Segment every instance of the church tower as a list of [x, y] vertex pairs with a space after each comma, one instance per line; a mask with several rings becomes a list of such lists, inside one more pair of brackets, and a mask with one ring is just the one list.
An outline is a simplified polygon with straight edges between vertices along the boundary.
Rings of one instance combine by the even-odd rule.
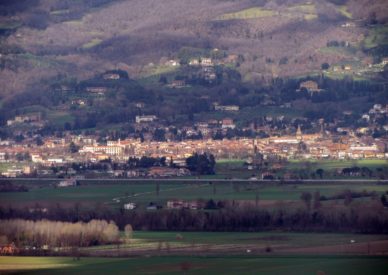
[[253, 150], [252, 163], [253, 167], [257, 169], [258, 168], [262, 166], [263, 162], [263, 155], [259, 152], [258, 147], [257, 141], [255, 138], [253, 141]]
[[298, 141], [302, 141], [303, 140], [303, 136], [302, 132], [301, 127], [299, 124], [297, 129], [296, 136], [296, 137]]

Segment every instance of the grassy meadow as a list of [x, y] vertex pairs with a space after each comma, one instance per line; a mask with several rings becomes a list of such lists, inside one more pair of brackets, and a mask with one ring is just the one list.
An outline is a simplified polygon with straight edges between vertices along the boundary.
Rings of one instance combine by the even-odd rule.
[[331, 196], [342, 192], [347, 189], [357, 192], [375, 192], [377, 197], [388, 191], [388, 185], [369, 183], [324, 183], [284, 184], [262, 183], [239, 183], [219, 182], [210, 184], [206, 182], [190, 183], [164, 181], [159, 183], [159, 195], [156, 191], [158, 183], [152, 181], [134, 182], [82, 182], [80, 186], [64, 188], [56, 188], [53, 181], [43, 182], [35, 181], [22, 183], [29, 188], [29, 192], [0, 193], [0, 204], [4, 206], [11, 205], [16, 207], [31, 206], [37, 203], [41, 205], [53, 206], [58, 203], [64, 206], [70, 206], [78, 203], [85, 207], [94, 207], [98, 205], [107, 205], [117, 208], [128, 202], [134, 202], [143, 208], [152, 202], [165, 206], [167, 201], [172, 199], [193, 200], [201, 199], [206, 200], [212, 199], [217, 200], [239, 201], [254, 202], [259, 196], [259, 205], [271, 207], [283, 203], [300, 202], [300, 197], [303, 192], [313, 193], [317, 191], [324, 196]]
[[387, 258], [383, 257], [329, 257], [325, 256], [313, 257], [306, 256], [302, 257], [251, 257], [247, 256], [217, 257], [154, 257], [130, 258], [124, 259], [120, 258], [116, 259], [106, 258], [83, 258], [79, 261], [75, 261], [71, 258], [66, 258], [58, 257], [54, 258], [42, 257], [0, 257], [0, 269], [7, 270], [14, 270], [22, 274], [105, 274], [109, 273], [120, 274], [240, 274], [266, 274], [270, 275], [293, 274], [351, 274], [355, 275], [362, 274], [387, 274], [388, 268], [386, 264]]
[[241, 19], [250, 19], [266, 17], [275, 15], [275, 12], [271, 10], [259, 8], [260, 7], [255, 7], [247, 9], [231, 13], [224, 14], [218, 17], [217, 16], [217, 20], [222, 20]]
[[268, 17], [280, 16], [289, 17], [302, 17], [306, 20], [312, 20], [317, 18], [317, 13], [316, 9], [315, 4], [309, 3], [305, 3], [307, 4], [302, 4], [289, 6], [283, 9], [268, 9], [259, 7], [255, 7], [242, 10], [234, 12], [224, 14], [217, 17], [216, 20], [230, 20], [237, 19], [241, 20], [254, 19], [258, 19]]
[[[135, 231], [133, 235], [134, 241], [140, 243], [151, 243], [166, 242], [184, 245], [193, 244], [230, 245], [253, 245], [261, 247], [268, 245], [273, 246], [294, 248], [301, 247], [315, 247], [333, 245], [348, 245], [352, 239], [360, 243], [388, 240], [388, 236], [384, 235], [341, 234], [325, 233], [300, 233], [266, 232], [163, 232], [141, 231]], [[180, 238], [176, 239], [178, 235]]]

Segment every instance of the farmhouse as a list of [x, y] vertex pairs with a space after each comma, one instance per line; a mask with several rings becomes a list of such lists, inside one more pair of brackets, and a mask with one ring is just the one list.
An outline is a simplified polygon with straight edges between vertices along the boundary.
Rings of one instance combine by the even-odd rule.
[[61, 187], [67, 187], [76, 186], [77, 184], [77, 180], [75, 179], [67, 179], [60, 181], [58, 185], [56, 186]]
[[125, 206], [123, 206], [125, 210], [132, 210], [136, 208], [136, 204], [134, 203], [129, 202], [129, 203], [123, 205]]
[[346, 28], [356, 27], [356, 24], [353, 22], [347, 22], [343, 24], [342, 23], [341, 27]]
[[204, 66], [213, 66], [213, 63], [211, 58], [201, 58], [201, 65]]
[[192, 201], [174, 200], [170, 200], [172, 201], [167, 201], [167, 209], [189, 209], [196, 210], [200, 208], [203, 208], [203, 204], [202, 206], [198, 201]]
[[141, 102], [138, 102], [134, 105], [138, 108], [141, 109], [145, 107], [145, 103]]
[[183, 88], [187, 85], [186, 84], [185, 80], [174, 80], [169, 86], [169, 87], [174, 88]]
[[234, 124], [233, 120], [229, 118], [226, 118], [222, 120], [222, 124], [221, 128], [224, 129], [235, 129], [236, 125]]
[[0, 252], [1, 250], [1, 255], [13, 255], [19, 251], [15, 244], [13, 243], [10, 244], [2, 247], [1, 246]]
[[215, 103], [214, 106], [215, 110], [218, 111], [223, 111], [238, 112], [239, 110], [239, 106], [235, 105], [220, 105], [217, 103]]
[[107, 92], [108, 91], [107, 87], [98, 86], [100, 87], [94, 86], [89, 86], [91, 87], [87, 87], [86, 90], [87, 92], [95, 94], [103, 94]]
[[120, 75], [117, 73], [106, 73], [103, 75], [103, 79], [106, 80], [118, 80], [120, 79]]
[[182, 169], [177, 169], [166, 167], [151, 167], [148, 172], [148, 175], [151, 177], [172, 177], [181, 176], [190, 175], [190, 173], [188, 170], [181, 168]]
[[38, 122], [41, 120], [41, 116], [40, 113], [36, 114], [24, 115], [17, 116], [12, 120], [7, 120], [7, 126], [11, 126], [18, 123], [34, 122]]
[[189, 61], [189, 65], [192, 66], [199, 66], [200, 64], [200, 63], [199, 59], [192, 59]]
[[352, 66], [350, 65], [345, 65], [344, 68], [344, 70], [348, 71], [352, 70]]
[[180, 65], [179, 61], [175, 60], [170, 60], [166, 62], [165, 65], [167, 66], [176, 67]]
[[226, 57], [225, 62], [228, 63], [237, 63], [238, 59], [238, 55], [234, 54], [230, 54]]
[[86, 105], [86, 101], [82, 99], [78, 99], [76, 100], [72, 100], [71, 104], [73, 105], [77, 105], [82, 106]]
[[7, 154], [3, 152], [0, 152], [0, 162], [5, 162], [7, 159]]
[[319, 87], [317, 82], [309, 80], [310, 81], [305, 81], [301, 83], [299, 89], [296, 91], [303, 91], [301, 90], [305, 89], [311, 94], [313, 93], [322, 91]]
[[2, 173], [1, 175], [5, 177], [14, 178], [18, 176], [22, 175], [23, 170], [21, 169], [13, 168], [9, 168], [11, 169], [7, 169], [7, 171]]

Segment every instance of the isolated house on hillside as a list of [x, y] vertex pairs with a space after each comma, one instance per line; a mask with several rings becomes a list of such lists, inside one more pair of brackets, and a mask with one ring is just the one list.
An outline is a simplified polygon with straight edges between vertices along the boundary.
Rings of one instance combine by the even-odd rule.
[[107, 87], [97, 86], [90, 86], [86, 88], [86, 91], [90, 93], [97, 94], [103, 94], [107, 92], [108, 90], [108, 88]]
[[213, 63], [211, 58], [201, 58], [201, 65], [204, 66], [213, 66]]
[[177, 60], [170, 60], [166, 62], [165, 65], [167, 66], [176, 67], [180, 65], [179, 61]]
[[310, 94], [317, 93], [315, 92], [320, 92], [323, 90], [321, 89], [320, 89], [317, 82], [309, 80], [310, 81], [305, 81], [300, 83], [299, 89], [297, 91], [307, 90]]
[[107, 73], [103, 74], [103, 79], [106, 80], [118, 80], [120, 79], [120, 75], [117, 73]]
[[157, 118], [155, 115], [146, 115], [144, 116], [136, 116], [136, 123], [143, 123], [152, 122], [158, 119]]
[[174, 88], [183, 88], [187, 85], [186, 84], [185, 80], [176, 80], [172, 81], [172, 83], [168, 85], [169, 87]]
[[233, 120], [229, 118], [226, 118], [222, 120], [222, 129], [235, 129], [236, 125], [234, 124]]
[[217, 111], [223, 111], [238, 112], [240, 108], [238, 107], [240, 106], [234, 105], [220, 105], [217, 103], [212, 104], [214, 105], [214, 109]]

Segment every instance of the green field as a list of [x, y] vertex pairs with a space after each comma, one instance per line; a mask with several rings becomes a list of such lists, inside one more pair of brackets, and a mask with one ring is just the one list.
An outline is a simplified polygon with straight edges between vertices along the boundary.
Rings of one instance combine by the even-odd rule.
[[253, 7], [255, 8], [251, 8], [243, 10], [237, 12], [229, 13], [222, 15], [216, 18], [218, 20], [222, 20], [241, 19], [249, 19], [266, 17], [275, 15], [275, 12], [271, 10], [264, 9], [257, 7]]
[[363, 45], [365, 49], [371, 49], [377, 47], [379, 47], [385, 45], [385, 47], [388, 43], [387, 41], [388, 33], [388, 26], [386, 25], [377, 25], [369, 30], [368, 34], [365, 38], [363, 42]]
[[[362, 160], [325, 160], [313, 161], [291, 160], [285, 165], [280, 170], [277, 174], [281, 174], [287, 172], [291, 172], [297, 174], [303, 170], [305, 175], [311, 177], [311, 174], [313, 174], [319, 169], [324, 169], [323, 178], [332, 179], [368, 179], [368, 175], [347, 176], [342, 174], [341, 171], [345, 168], [358, 167], [361, 169], [368, 168], [372, 173], [372, 178], [379, 179], [383, 172], [384, 176], [387, 172], [388, 166], [388, 161], [379, 159], [366, 159]], [[317, 179], [319, 177], [316, 175]]]
[[22, 24], [23, 23], [16, 21], [12, 21], [14, 22], [1, 22], [0, 25], [0, 31], [9, 30], [14, 30], [21, 26]]
[[83, 45], [82, 46], [83, 49], [90, 49], [102, 43], [104, 41], [98, 38], [93, 38], [93, 39]]
[[349, 19], [352, 19], [352, 15], [348, 10], [347, 6], [346, 5], [343, 5], [336, 7], [337, 11], [342, 15]]
[[289, 162], [289, 165], [287, 165], [288, 170], [289, 169], [294, 169], [302, 167], [300, 166], [306, 163], [310, 163], [313, 167], [321, 168], [326, 170], [339, 169], [356, 166], [361, 167], [367, 167], [371, 169], [375, 169], [381, 167], [388, 167], [388, 161], [386, 160], [372, 159], [366, 159], [362, 160], [329, 160], [311, 161], [305, 162], [307, 161], [294, 160]]
[[[56, 188], [54, 182], [40, 182], [38, 180], [30, 182], [22, 183], [30, 188], [29, 192], [24, 192], [0, 193], [0, 199], [1, 205], [30, 206], [38, 203], [42, 205], [49, 205], [53, 206], [57, 203], [65, 205], [73, 205], [78, 202], [83, 206], [94, 207], [98, 204], [109, 205], [115, 207], [119, 207], [128, 202], [134, 202], [144, 207], [151, 202], [155, 202], [165, 206], [167, 200], [177, 199], [190, 200], [204, 199], [205, 200], [213, 199], [218, 200], [255, 201], [257, 194], [259, 197], [260, 203], [264, 205], [273, 205], [279, 202], [299, 201], [302, 192], [309, 192], [313, 193], [319, 191], [321, 195], [327, 196], [331, 196], [342, 192], [346, 189], [359, 192], [365, 190], [369, 192], [375, 191], [378, 196], [388, 191], [388, 185], [375, 184], [371, 183], [365, 184], [361, 183], [345, 184], [332, 183], [300, 184], [241, 183], [216, 183], [210, 184], [205, 182], [193, 183], [167, 182], [168, 180], [159, 184], [159, 195], [156, 194], [157, 184], [151, 181], [143, 182], [118, 182], [100, 183], [91, 181], [82, 183], [81, 186], [64, 188]], [[115, 202], [115, 198], [121, 200]]]
[[73, 122], [74, 119], [72, 115], [65, 111], [52, 110], [47, 113], [47, 117], [53, 124], [62, 126], [63, 125], [67, 122]]
[[[350, 240], [354, 240], [359, 243], [386, 240], [388, 239], [387, 235], [348, 234], [318, 233], [300, 233], [266, 232], [181, 232], [163, 232], [141, 231], [135, 231], [133, 235], [134, 240], [138, 240], [140, 243], [165, 242], [181, 244], [202, 244], [223, 245], [227, 244], [242, 245], [250, 245], [263, 246], [268, 245], [275, 246], [290, 247], [294, 248], [299, 247], [314, 247], [334, 245], [344, 245], [349, 244]], [[178, 240], [176, 237], [178, 233], [183, 238]]]
[[239, 11], [224, 14], [217, 17], [216, 20], [248, 19], [255, 19], [269, 17], [278, 16], [291, 17], [289, 18], [302, 16], [306, 20], [312, 20], [317, 18], [317, 13], [315, 4], [307, 3], [305, 4], [293, 5], [288, 7], [284, 10], [276, 10], [268, 9], [257, 7], [250, 8]]
[[[235, 256], [231, 257], [162, 257], [118, 259], [102, 258], [83, 258], [79, 261], [75, 261], [71, 258], [55, 257], [57, 258], [41, 257], [0, 257], [0, 269], [7, 270], [16, 270], [21, 274], [108, 274], [112, 273], [117, 274], [266, 274], [270, 275], [293, 274], [329, 274], [333, 275], [338, 274], [350, 274], [354, 275], [363, 274], [387, 274], [388, 270], [387, 257], [329, 257], [325, 256], [315, 257], [266, 257]], [[317, 273], [320, 271], [325, 273]]]
[[[164, 180], [160, 181], [158, 186], [157, 182], [150, 180], [140, 182], [134, 181], [98, 181], [90, 180], [82, 181], [80, 187], [56, 188], [56, 184], [59, 180], [46, 181], [34, 180], [18, 182], [14, 184], [22, 184], [29, 188], [29, 192], [0, 193], [0, 205], [11, 205], [21, 207], [33, 205], [37, 203], [42, 205], [53, 206], [58, 203], [64, 206], [73, 206], [76, 202], [85, 207], [95, 207], [99, 205], [105, 205], [117, 208], [128, 202], [133, 202], [142, 208], [153, 202], [165, 206], [168, 200], [178, 199], [187, 200], [209, 199], [235, 201], [256, 201], [256, 196], [260, 197], [258, 205], [272, 207], [280, 203], [299, 202], [301, 194], [306, 191], [312, 193], [319, 191], [320, 195], [328, 197], [338, 194], [348, 189], [357, 192], [375, 192], [376, 196], [380, 196], [388, 191], [388, 185], [373, 183], [365, 183], [358, 181], [342, 183], [338, 182], [304, 183], [287, 184], [254, 182], [217, 182], [217, 179], [247, 179], [253, 176], [260, 179], [260, 173], [248, 170], [242, 160], [220, 160], [216, 166], [216, 175], [203, 177], [209, 182], [185, 182]], [[322, 160], [318, 162], [310, 162], [295, 160], [284, 164], [276, 174], [280, 175], [285, 171], [297, 172], [301, 170], [312, 173], [321, 168], [324, 172], [324, 180], [333, 176], [336, 170], [354, 166], [367, 167], [376, 174], [378, 169], [386, 166], [387, 160], [369, 160], [347, 161]], [[5, 170], [10, 165], [1, 165], [0, 170]], [[355, 200], [363, 203], [363, 198]], [[156, 191], [159, 188], [159, 195]], [[359, 177], [355, 180], [363, 179]], [[332, 203], [328, 201], [323, 203]]]
[[[316, 171], [318, 169], [323, 169], [325, 172], [325, 178], [346, 178], [343, 176], [334, 175], [337, 169], [340, 169], [357, 166], [361, 168], [366, 167], [372, 170], [376, 175], [376, 169], [384, 168], [388, 168], [388, 160], [372, 159], [368, 160], [322, 160], [316, 161], [312, 160], [308, 161], [304, 160], [291, 160], [284, 164], [282, 166], [276, 174], [280, 176], [287, 172], [296, 172], [302, 169], [307, 170], [311, 173]], [[243, 160], [237, 160], [234, 159], [230, 160], [225, 160], [217, 161], [216, 168], [216, 175], [209, 177], [212, 178], [235, 178], [248, 179], [253, 176], [258, 176], [261, 174], [251, 170], [247, 170]]]

